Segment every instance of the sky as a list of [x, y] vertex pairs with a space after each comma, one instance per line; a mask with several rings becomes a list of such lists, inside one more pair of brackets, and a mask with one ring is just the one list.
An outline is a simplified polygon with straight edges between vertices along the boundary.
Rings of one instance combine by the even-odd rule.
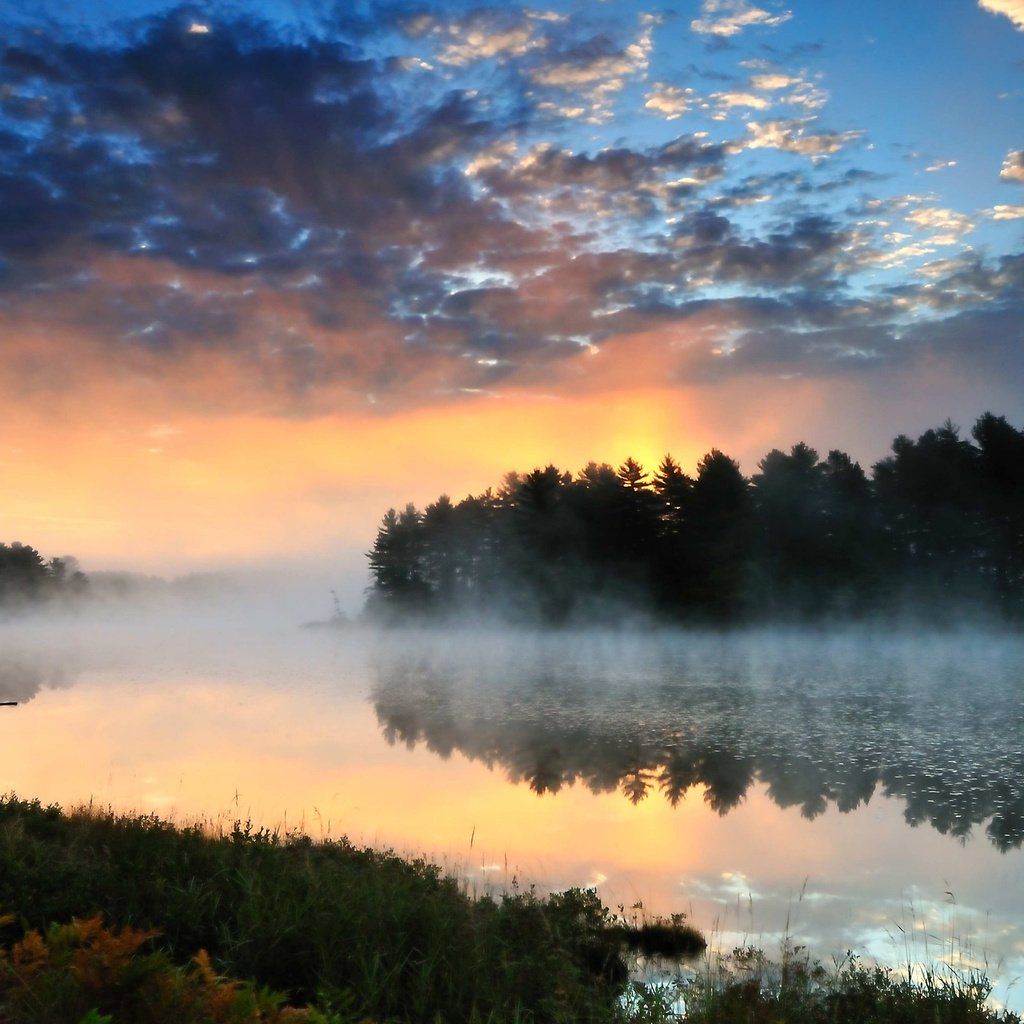
[[966, 432], [986, 409], [1024, 423], [1024, 0], [863, 0], [859, 3], [687, 0], [670, 7], [612, 0], [542, 4], [258, 2], [170, 6], [151, 0], [0, 0], [0, 539], [79, 556], [85, 568], [171, 573], [290, 559], [356, 571], [386, 508], [481, 492], [509, 471], [636, 458], [651, 468], [670, 451], [688, 471], [714, 445], [752, 472], [765, 452], [803, 440], [821, 451], [840, 447], [869, 468], [900, 432], [914, 435], [951, 417]]

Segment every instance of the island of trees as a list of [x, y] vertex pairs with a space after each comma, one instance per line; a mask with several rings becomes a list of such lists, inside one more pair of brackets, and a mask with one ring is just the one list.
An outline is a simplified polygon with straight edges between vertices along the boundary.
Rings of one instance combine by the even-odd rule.
[[591, 462], [574, 476], [551, 465], [525, 474], [508, 473], [500, 487], [453, 503], [445, 494], [421, 512], [413, 505], [386, 512], [368, 556], [372, 579], [367, 602], [367, 616], [387, 622], [491, 616], [515, 622], [554, 624], [619, 620], [632, 613], [670, 621], [717, 623], [788, 620], [805, 621], [919, 614], [939, 623], [986, 615], [1017, 624], [1024, 620], [1024, 433], [1001, 416], [985, 413], [966, 437], [949, 421], [913, 440], [901, 434], [869, 475], [843, 451], [832, 450], [823, 458], [805, 443], [767, 453], [749, 479], [733, 459], [715, 448], [704, 456], [690, 477], [669, 454], [652, 473], [630, 457], [617, 468]]

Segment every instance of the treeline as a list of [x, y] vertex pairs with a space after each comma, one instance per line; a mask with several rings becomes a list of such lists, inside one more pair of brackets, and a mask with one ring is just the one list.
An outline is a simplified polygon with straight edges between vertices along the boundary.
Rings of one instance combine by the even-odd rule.
[[46, 560], [34, 547], [18, 542], [0, 544], [0, 609], [34, 605], [58, 598], [79, 597], [88, 592], [89, 584], [87, 577], [79, 570], [77, 560], [70, 556]]
[[1024, 619], [1024, 432], [988, 412], [979, 418], [967, 440], [950, 421], [913, 439], [900, 435], [869, 475], [845, 453], [832, 449], [824, 459], [805, 443], [767, 453], [749, 479], [734, 460], [715, 448], [700, 460], [692, 477], [668, 454], [652, 473], [630, 458], [617, 468], [592, 462], [574, 476], [551, 465], [524, 475], [509, 472], [500, 488], [454, 503], [445, 495], [421, 512], [412, 505], [386, 513], [368, 557], [372, 576], [366, 614], [383, 621], [492, 615], [522, 622], [562, 623], [615, 619], [632, 610], [671, 620], [715, 622], [786, 619], [860, 618], [880, 614], [920, 612], [943, 622], [975, 613], [1015, 620]]

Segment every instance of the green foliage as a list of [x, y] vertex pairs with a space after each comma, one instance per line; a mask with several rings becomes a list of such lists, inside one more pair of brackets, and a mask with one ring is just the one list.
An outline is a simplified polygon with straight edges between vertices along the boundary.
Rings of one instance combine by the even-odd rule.
[[100, 1013], [97, 1009], [93, 1008], [81, 1019], [80, 1024], [113, 1024], [113, 1018], [109, 1015]]
[[[301, 1004], [325, 1005], [343, 1019], [481, 1021], [614, 1021], [623, 970], [599, 973], [594, 961], [617, 962], [618, 954], [601, 935], [606, 914], [593, 893], [569, 893], [543, 901], [530, 892], [472, 900], [435, 866], [384, 852], [356, 849], [345, 841], [314, 843], [306, 836], [283, 836], [239, 822], [229, 835], [210, 837], [197, 828], [178, 829], [154, 817], [62, 811], [11, 797], [0, 800], [0, 906], [17, 911], [22, 932], [46, 935], [50, 921], [89, 921], [99, 910], [125, 943], [140, 935], [159, 946], [148, 961], [143, 953], [131, 968], [144, 974], [189, 961], [197, 950], [206, 950], [218, 973], [250, 980], [252, 994], [268, 987]], [[87, 988], [69, 1019], [78, 1020], [93, 1007], [110, 1012]], [[73, 945], [58, 931], [51, 936], [63, 950]]]
[[435, 866], [337, 842], [318, 843], [237, 823], [230, 834], [210, 837], [197, 828], [179, 829], [152, 817], [72, 812], [9, 797], [0, 799], [0, 906], [14, 910], [0, 917], [0, 1019], [6, 1024], [340, 1024], [396, 1022], [687, 1024], [1021, 1024], [1019, 1016], [988, 1007], [989, 986], [985, 977], [903, 973], [861, 965], [853, 955], [829, 970], [798, 949], [787, 949], [777, 965], [755, 949], [739, 949], [695, 977], [654, 985], [627, 981], [622, 945], [679, 956], [683, 941], [703, 944], [682, 919], [625, 923], [611, 916], [592, 891], [570, 890], [542, 900], [531, 891], [473, 901]]

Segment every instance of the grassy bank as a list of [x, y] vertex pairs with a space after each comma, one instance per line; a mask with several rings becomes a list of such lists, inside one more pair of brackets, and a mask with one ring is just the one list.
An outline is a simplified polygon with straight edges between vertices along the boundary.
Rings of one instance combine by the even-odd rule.
[[339, 842], [315, 843], [303, 836], [282, 836], [238, 823], [229, 834], [212, 836], [200, 828], [179, 828], [153, 817], [71, 812], [9, 797], [0, 800], [0, 1024], [104, 1024], [189, 1024], [201, 1021], [309, 1021], [313, 1024], [353, 1024], [358, 1021], [537, 1022], [669, 1021], [685, 1006], [686, 1020], [709, 1022], [926, 1021], [930, 1024], [1011, 1020], [986, 1009], [984, 980], [904, 984], [893, 975], [848, 965], [833, 974], [791, 959], [778, 971], [752, 974], [750, 957], [736, 969], [706, 974], [676, 990], [629, 985], [625, 974], [627, 947], [677, 946], [684, 930], [636, 932], [613, 920], [592, 892], [575, 890], [541, 899], [528, 892], [474, 899], [435, 866]]
[[229, 835], [211, 836], [198, 827], [179, 829], [154, 817], [90, 812], [68, 813], [8, 797], [0, 802], [0, 913], [15, 914], [3, 936], [10, 942], [30, 930], [102, 914], [106, 923], [159, 933], [148, 941], [179, 965], [205, 949], [217, 971], [286, 993], [290, 1002], [334, 1007], [349, 1020], [614, 1020], [625, 973], [620, 937], [608, 929], [608, 916], [593, 893], [572, 891], [542, 900], [527, 892], [499, 898], [471, 899], [435, 866], [383, 852], [355, 848], [344, 841], [316, 843], [303, 836], [286, 837], [238, 823]]

